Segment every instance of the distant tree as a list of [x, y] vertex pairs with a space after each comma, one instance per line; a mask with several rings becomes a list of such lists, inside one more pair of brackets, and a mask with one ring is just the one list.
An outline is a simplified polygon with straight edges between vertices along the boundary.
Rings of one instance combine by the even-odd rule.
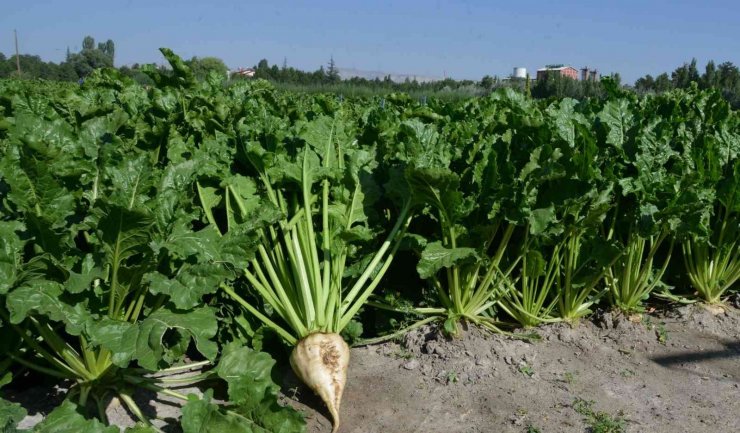
[[[577, 80], [557, 74], [547, 74], [545, 78], [536, 80], [530, 91], [525, 83], [523, 91], [527, 93], [531, 92], [531, 96], [538, 99], [551, 98], [563, 98], [568, 97], [576, 99], [582, 99], [592, 97], [598, 97], [604, 93], [604, 87], [600, 81], [584, 80]], [[615, 86], [621, 87], [621, 77], [617, 72], [606, 78]]]
[[328, 68], [326, 72], [326, 80], [330, 83], [335, 83], [341, 80], [338, 69], [334, 61], [333, 56], [331, 56], [328, 64]]
[[119, 70], [121, 74], [127, 76], [131, 78], [138, 83], [144, 85], [153, 85], [154, 83], [152, 79], [141, 71], [141, 66], [137, 63], [135, 63], [129, 67], [130, 66], [122, 66]]
[[718, 83], [721, 87], [726, 88], [734, 88], [740, 84], [740, 71], [737, 66], [734, 65], [730, 62], [725, 62], [719, 65], [718, 72]]
[[582, 98], [597, 97], [602, 94], [603, 89], [599, 81], [590, 79], [583, 81], [579, 81], [580, 93], [580, 97]]
[[547, 74], [542, 78], [537, 80], [532, 90], [532, 96], [535, 98], [541, 99], [559, 96], [561, 85], [560, 81], [563, 79], [560, 76], [555, 74]]
[[714, 61], [710, 60], [707, 64], [705, 68], [705, 72], [701, 79], [702, 88], [706, 89], [719, 87], [718, 76], [716, 67]]
[[93, 70], [106, 67], [113, 67], [112, 59], [102, 51], [98, 49], [84, 49], [79, 53], [71, 55], [69, 62], [79, 77], [84, 77], [90, 74]]
[[493, 89], [494, 83], [494, 78], [489, 75], [485, 75], [481, 80], [479, 84], [482, 87], [487, 91], [489, 92]]
[[[113, 41], [109, 39], [107, 42], [98, 44], [96, 48], [93, 36], [86, 36], [83, 40], [82, 44], [83, 48], [79, 53], [67, 53], [65, 62], [59, 65], [63, 70], [59, 71], [60, 75], [65, 77], [64, 79], [74, 80], [89, 75], [93, 70], [108, 67], [113, 67], [114, 47]], [[76, 77], [70, 76], [73, 70]]]
[[671, 90], [673, 86], [670, 78], [667, 73], [662, 73], [655, 78], [654, 85], [654, 90], [657, 92], [665, 92]]
[[716, 84], [724, 96], [735, 109], [740, 109], [740, 70], [730, 62], [723, 62], [717, 69], [717, 75]]
[[[49, 80], [69, 80], [69, 69], [52, 62], [44, 62], [39, 56], [31, 55], [20, 55], [18, 60], [21, 66], [23, 78], [37, 78]], [[0, 77], [17, 77], [16, 59], [15, 56], [9, 58], [0, 52]]]
[[673, 71], [671, 75], [671, 82], [673, 87], [678, 88], [683, 88], [687, 87], [689, 81], [688, 79], [687, 72], [685, 68], [681, 67]]
[[618, 72], [614, 72], [616, 73], [612, 73], [610, 76], [615, 83], [618, 87], [621, 86], [622, 82], [621, 74]]
[[82, 49], [85, 50], [93, 50], [95, 46], [95, 41], [93, 37], [91, 36], [86, 36], [83, 40]]
[[685, 63], [674, 71], [671, 76], [671, 80], [674, 88], [688, 88], [692, 82], [700, 82], [700, 77], [698, 72], [696, 59], [692, 59], [691, 63]]
[[313, 82], [316, 83], [321, 83], [326, 81], [326, 73], [324, 69], [323, 64], [318, 70], [313, 73]]
[[641, 92], [650, 92], [655, 90], [655, 79], [649, 74], [644, 77], [638, 79], [635, 83], [635, 89]]
[[112, 61], [114, 61], [115, 57], [115, 47], [114, 42], [110, 39], [106, 41], [106, 53], [110, 56]]
[[202, 57], [204, 58], [193, 57], [193, 58], [185, 63], [191, 68], [196, 78], [201, 80], [204, 79], [213, 71], [223, 77], [229, 69], [221, 59], [214, 57]]
[[113, 41], [109, 39], [104, 43], [99, 43], [98, 46], [98, 50], [99, 50], [105, 54], [110, 57], [111, 61], [112, 64], [114, 60], [115, 50], [114, 42]]
[[277, 77], [273, 77], [268, 61], [265, 59], [261, 59], [258, 63], [255, 68], [255, 77], [269, 80], [273, 80]]
[[700, 75], [697, 68], [697, 62], [695, 58], [693, 58], [689, 65], [688, 70], [688, 75], [690, 82], [698, 82], [700, 79]]
[[59, 64], [58, 71], [58, 79], [62, 81], [76, 81], [78, 78], [77, 74], [72, 64], [68, 62], [64, 62]]
[[7, 58], [3, 53], [0, 53], [0, 78], [4, 78], [9, 77], [12, 72], [13, 69], [11, 65], [11, 58]]

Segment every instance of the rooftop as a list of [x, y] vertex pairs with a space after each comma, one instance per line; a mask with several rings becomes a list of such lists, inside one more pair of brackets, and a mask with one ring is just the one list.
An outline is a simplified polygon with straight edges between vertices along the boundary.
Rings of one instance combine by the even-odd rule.
[[571, 69], [575, 69], [574, 67], [570, 66], [559, 65], [557, 66], [547, 66], [543, 68], [538, 69], [538, 71], [545, 71], [558, 70]]

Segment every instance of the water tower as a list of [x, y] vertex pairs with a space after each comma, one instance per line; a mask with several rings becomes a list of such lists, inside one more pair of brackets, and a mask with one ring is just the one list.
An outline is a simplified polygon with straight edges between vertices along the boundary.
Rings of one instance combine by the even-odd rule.
[[526, 68], [522, 67], [514, 67], [513, 72], [513, 78], [522, 79], [526, 79], [527, 75], [527, 71]]

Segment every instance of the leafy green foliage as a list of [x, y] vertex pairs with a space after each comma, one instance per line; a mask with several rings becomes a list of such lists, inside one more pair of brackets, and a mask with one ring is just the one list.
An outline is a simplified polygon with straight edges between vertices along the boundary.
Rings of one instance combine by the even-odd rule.
[[293, 432], [302, 431], [304, 424], [302, 416], [294, 410], [280, 407], [277, 403], [277, 398], [279, 387], [272, 381], [271, 372], [275, 362], [270, 356], [262, 352], [257, 352], [248, 348], [227, 348], [218, 366], [217, 373], [228, 385], [229, 400], [236, 405], [235, 411], [251, 419], [266, 431], [285, 432]]
[[[263, 354], [225, 344], [233, 340], [262, 348], [276, 335], [290, 343], [314, 331], [342, 332], [348, 341], [376, 331], [377, 315], [368, 306], [400, 311], [405, 320], [427, 316], [411, 327], [438, 319], [450, 335], [459, 332], [459, 323], [466, 320], [498, 332], [512, 320], [524, 326], [583, 317], [604, 300], [625, 311], [640, 311], [656, 289], [673, 285], [714, 304], [735, 288], [740, 277], [739, 183], [740, 119], [718, 93], [689, 89], [641, 99], [606, 81], [600, 99], [535, 101], [512, 90], [500, 90], [485, 98], [449, 103], [432, 99], [422, 104], [401, 93], [370, 100], [338, 99], [330, 95], [285, 95], [261, 80], [228, 84], [163, 48], [172, 69], [140, 68], [152, 85], [145, 89], [112, 69], [93, 72], [82, 87], [11, 81], [0, 81], [0, 325], [2, 329], [0, 375], [19, 365], [36, 372], [74, 381], [74, 412], [87, 413], [108, 388], [125, 395], [131, 387], [171, 392], [145, 373], [180, 364], [185, 356], [220, 365], [214, 372], [228, 384], [230, 404], [185, 396], [184, 430], [301, 431], [297, 414], [276, 404], [276, 385], [268, 378], [273, 361]], [[2, 422], [11, 429], [22, 412], [4, 402]], [[84, 428], [99, 428], [65, 407], [59, 414]], [[679, 246], [686, 272], [675, 265]]]
[[34, 428], [34, 432], [41, 433], [46, 433], [70, 431], [85, 433], [119, 433], [119, 428], [115, 426], [111, 426], [107, 427], [99, 421], [94, 419], [88, 420], [78, 413], [77, 409], [77, 405], [69, 401], [65, 401], [48, 415], [41, 423]]
[[[0, 138], [0, 277], [0, 324], [4, 331], [3, 348], [14, 361], [33, 371], [75, 381], [73, 398], [45, 421], [53, 431], [80, 423], [70, 414], [90, 410], [89, 400], [100, 402], [110, 390], [117, 391], [134, 415], [142, 413], [128, 394], [132, 386], [164, 392], [166, 385], [144, 374], [181, 363], [185, 355], [214, 362], [218, 355], [216, 309], [205, 304], [222, 283], [237, 277], [237, 271], [252, 255], [255, 243], [249, 229], [235, 230], [224, 236], [200, 223], [202, 212], [195, 200], [195, 178], [200, 173], [224, 169], [219, 164], [234, 155], [225, 150], [224, 106], [215, 101], [206, 108], [179, 96], [197, 85], [186, 65], [170, 51], [164, 50], [174, 69], [172, 75], [149, 71], [160, 87], [148, 92], [108, 70], [91, 75], [85, 87], [50, 95], [18, 83], [3, 84], [3, 132]], [[195, 101], [212, 100], [216, 83], [206, 83]], [[192, 106], [178, 111], [184, 118], [173, 117], [170, 108], [185, 102]], [[79, 424], [78, 431], [97, 431], [98, 424]], [[196, 111], [208, 113], [209, 121], [195, 115]], [[3, 358], [2, 371], [9, 367]], [[213, 156], [224, 151], [222, 159]]]
[[18, 432], [17, 427], [18, 423], [27, 415], [27, 411], [17, 403], [12, 403], [4, 399], [0, 399], [0, 430], [9, 433], [13, 433]]
[[265, 432], [298, 433], [305, 431], [305, 423], [301, 415], [292, 409], [279, 406], [277, 402], [277, 394], [279, 387], [271, 380], [271, 370], [276, 362], [267, 354], [244, 347], [230, 346], [225, 349], [217, 368], [217, 373], [228, 385], [228, 394], [231, 404], [227, 407], [220, 406], [212, 402], [212, 390], [208, 390], [202, 399], [189, 395], [187, 404], [183, 407], [182, 426], [184, 432], [232, 432], [259, 433]]
[[[243, 270], [249, 283], [259, 295], [258, 302], [265, 302], [265, 307], [251, 302], [228, 286], [223, 290], [291, 344], [313, 332], [342, 332], [364, 304], [390, 265], [412, 215], [412, 203], [407, 194], [401, 198], [400, 209], [386, 208], [385, 212], [398, 212], [385, 240], [379, 243], [376, 239], [382, 232], [376, 206], [381, 189], [373, 174], [378, 164], [375, 147], [359, 144], [353, 137], [352, 123], [346, 120], [347, 114], [338, 108], [324, 108], [306, 113], [305, 118], [287, 119], [279, 106], [273, 112], [261, 114], [270, 118], [261, 125], [244, 124], [238, 132], [238, 140], [244, 144], [235, 158], [245, 166], [234, 166], [212, 178], [206, 172], [198, 187], [198, 193], [209, 223], [229, 235], [235, 231], [252, 230], [259, 240], [256, 253]], [[272, 125], [281, 125], [278, 131]]]
[[[96, 419], [87, 419], [80, 414], [77, 405], [69, 401], [64, 402], [56, 408], [43, 420], [31, 430], [17, 430], [17, 424], [26, 416], [26, 411], [16, 403], [11, 403], [0, 398], [0, 428], [3, 432], [12, 433], [46, 433], [69, 432], [96, 433], [120, 433], [119, 427], [113, 426], [106, 426]], [[150, 429], [145, 430], [141, 428], [126, 429], [126, 433], [143, 433], [154, 432]]]
[[428, 278], [432, 276], [442, 269], [451, 267], [466, 260], [475, 260], [475, 249], [471, 248], [456, 248], [452, 249], [443, 247], [441, 243], [437, 241], [427, 245], [422, 252], [421, 258], [417, 267], [419, 274], [422, 278]]
[[198, 398], [193, 395], [190, 396], [187, 404], [183, 407], [182, 421], [183, 433], [207, 432], [212, 433], [228, 431], [238, 433], [250, 433], [254, 432], [250, 420], [237, 413], [221, 412], [216, 404], [211, 403], [212, 395], [212, 391], [209, 390], [202, 399]]

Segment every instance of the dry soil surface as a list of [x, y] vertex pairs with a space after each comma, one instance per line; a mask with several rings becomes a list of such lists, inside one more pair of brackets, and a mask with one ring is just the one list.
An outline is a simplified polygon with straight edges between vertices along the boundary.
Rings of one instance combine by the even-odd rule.
[[[699, 306], [688, 306], [663, 314], [644, 315], [641, 320], [604, 312], [575, 326], [556, 324], [535, 329], [542, 339], [532, 343], [469, 328], [460, 339], [447, 339], [434, 327], [426, 327], [406, 335], [402, 341], [352, 349], [348, 381], [343, 400], [341, 433], [353, 433], [598, 432], [728, 432], [740, 432], [740, 310], [731, 307], [725, 314], [716, 315]], [[284, 402], [304, 411], [310, 433], [331, 432], [331, 425], [321, 402], [293, 376], [287, 368], [283, 370]], [[23, 425], [27, 427], [37, 423], [62, 397], [61, 393], [48, 388], [19, 391], [9, 397], [24, 404], [30, 413]], [[149, 414], [174, 422], [179, 416], [178, 405], [145, 393], [136, 397]], [[115, 400], [107, 408], [110, 421], [122, 426], [134, 424], [129, 413]], [[602, 426], [622, 424], [624, 430], [597, 430], [599, 421]]]
[[[740, 432], [740, 310], [733, 309], [722, 315], [715, 315], [698, 306], [687, 306], [662, 316], [645, 316], [636, 323], [627, 318], [607, 313], [573, 327], [563, 324], [549, 325], [537, 329], [543, 340], [531, 343], [471, 329], [460, 339], [448, 340], [432, 327], [408, 334], [402, 342], [353, 349], [349, 375], [341, 412], [343, 433], [367, 433], [581, 432], [596, 431], [597, 417], [604, 422], [622, 423], [625, 432], [668, 433], [690, 432], [725, 433]], [[330, 432], [330, 424], [324, 413], [307, 410], [309, 432]], [[311, 391], [300, 389], [300, 398]], [[311, 407], [320, 407], [314, 400], [310, 400]]]

